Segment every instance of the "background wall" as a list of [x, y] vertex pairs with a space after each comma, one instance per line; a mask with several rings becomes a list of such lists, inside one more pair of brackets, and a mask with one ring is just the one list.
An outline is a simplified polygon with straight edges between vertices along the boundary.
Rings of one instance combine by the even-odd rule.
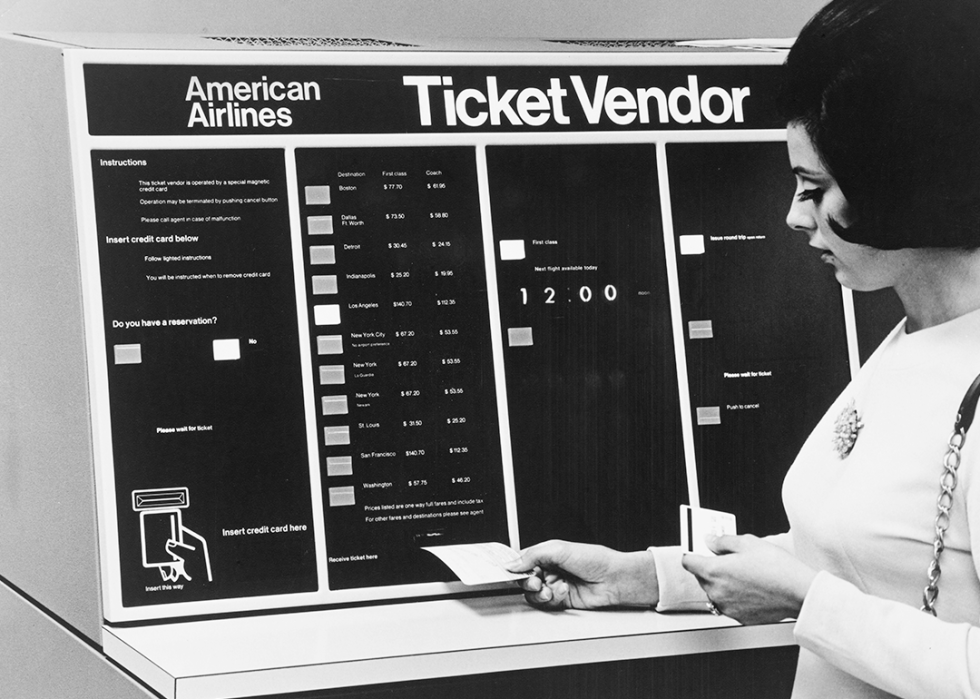
[[282, 36], [318, 36], [390, 39], [426, 37], [665, 39], [780, 37], [792, 36], [825, 0], [753, 0], [737, 2], [726, 0], [283, 0], [274, 3], [257, 0], [0, 0], [0, 31], [39, 32], [174, 33]]

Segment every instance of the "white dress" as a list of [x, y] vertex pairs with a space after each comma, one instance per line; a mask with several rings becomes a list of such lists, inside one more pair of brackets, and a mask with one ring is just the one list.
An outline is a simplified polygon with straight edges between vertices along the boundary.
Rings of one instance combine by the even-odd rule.
[[[968, 434], [945, 542], [936, 619], [919, 610], [933, 552], [934, 524], [944, 454], [960, 402], [980, 369], [980, 310], [940, 325], [906, 335], [903, 322], [881, 345], [811, 433], [786, 477], [782, 493], [791, 532], [770, 538], [820, 572], [810, 588], [794, 630], [801, 648], [793, 699], [899, 697], [980, 697], [980, 545], [972, 547], [971, 540], [980, 541], [980, 417]], [[662, 591], [659, 609], [704, 609], [705, 599], [693, 577], [681, 568], [678, 549], [653, 548]], [[833, 443], [836, 419], [852, 403], [863, 424], [850, 455], [840, 459]]]

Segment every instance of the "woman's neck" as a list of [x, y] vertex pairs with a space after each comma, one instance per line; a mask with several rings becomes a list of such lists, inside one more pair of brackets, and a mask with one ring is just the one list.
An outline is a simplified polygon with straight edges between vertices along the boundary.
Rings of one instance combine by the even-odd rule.
[[937, 325], [959, 317], [980, 308], [980, 250], [941, 249], [930, 248], [903, 251], [909, 254], [909, 264], [901, 280], [894, 286], [907, 314], [906, 331], [910, 333]]

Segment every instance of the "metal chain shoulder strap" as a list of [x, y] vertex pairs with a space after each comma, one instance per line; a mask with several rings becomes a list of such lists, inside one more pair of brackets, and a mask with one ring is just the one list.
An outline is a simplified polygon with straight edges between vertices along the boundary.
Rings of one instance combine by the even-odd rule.
[[940, 492], [937, 502], [937, 515], [935, 519], [935, 537], [933, 545], [934, 556], [927, 570], [928, 583], [923, 592], [923, 605], [920, 610], [936, 616], [935, 604], [939, 593], [939, 581], [941, 576], [940, 557], [945, 548], [944, 537], [950, 523], [950, 515], [953, 499], [953, 494], [958, 482], [958, 470], [961, 460], [961, 451], [965, 443], [967, 432], [974, 419], [980, 394], [980, 376], [978, 376], [967, 391], [959, 408], [953, 431], [948, 441], [948, 448], [943, 460], [943, 472], [940, 479]]

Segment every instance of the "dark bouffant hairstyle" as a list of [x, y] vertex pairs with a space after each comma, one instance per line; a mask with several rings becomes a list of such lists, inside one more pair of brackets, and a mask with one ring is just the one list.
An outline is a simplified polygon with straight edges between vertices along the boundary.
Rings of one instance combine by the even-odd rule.
[[787, 121], [801, 123], [853, 209], [854, 224], [836, 231], [844, 240], [883, 249], [938, 247], [971, 249], [980, 247], [980, 0], [833, 0], [813, 17], [803, 29], [787, 58], [779, 105]]

